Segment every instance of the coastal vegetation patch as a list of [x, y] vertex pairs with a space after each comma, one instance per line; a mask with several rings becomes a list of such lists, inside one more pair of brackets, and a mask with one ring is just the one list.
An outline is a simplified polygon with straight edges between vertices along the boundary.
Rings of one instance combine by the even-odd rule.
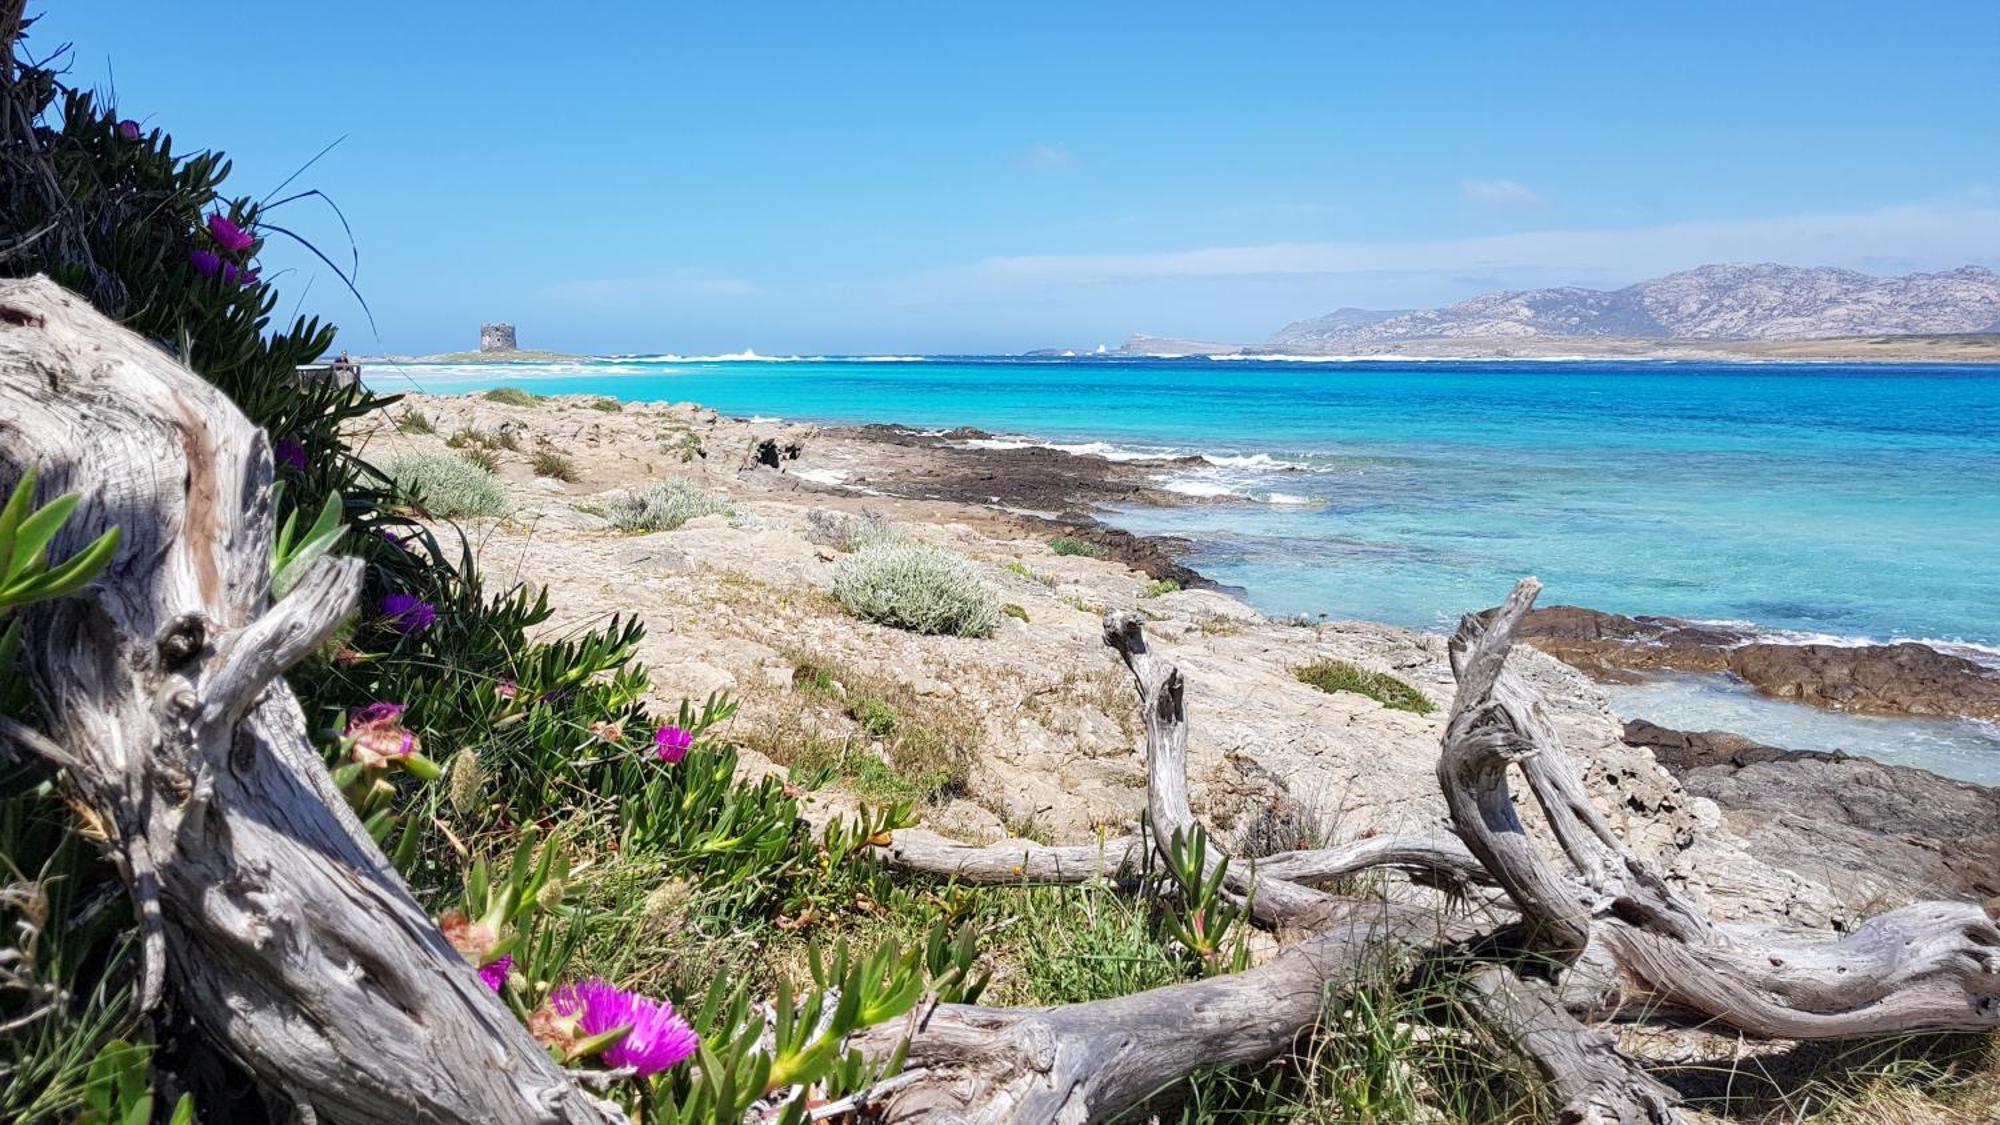
[[400, 494], [410, 498], [432, 516], [446, 519], [504, 515], [509, 509], [509, 502], [490, 472], [459, 457], [433, 454], [410, 454], [395, 458], [383, 469]]
[[486, 391], [482, 396], [485, 400], [504, 405], [524, 407], [536, 405], [542, 401], [542, 396], [516, 387], [499, 387]]
[[579, 479], [579, 474], [573, 459], [567, 455], [555, 450], [544, 449], [536, 452], [530, 457], [530, 465], [535, 475], [565, 482], [573, 482]]
[[863, 620], [924, 634], [982, 637], [991, 635], [1000, 617], [998, 602], [969, 561], [952, 553], [926, 545], [896, 542], [872, 543], [834, 564], [830, 592], [850, 613]]
[[618, 413], [623, 411], [623, 404], [617, 399], [605, 397], [593, 400], [589, 405], [591, 409], [602, 412], [611, 413]]
[[427, 435], [435, 433], [435, 427], [429, 417], [419, 410], [412, 409], [404, 411], [397, 419], [396, 426], [398, 432], [406, 434]]
[[1418, 689], [1388, 674], [1367, 670], [1347, 661], [1325, 658], [1297, 668], [1294, 673], [1300, 681], [1330, 694], [1344, 692], [1362, 695], [1375, 700], [1386, 707], [1422, 715], [1431, 713], [1436, 705]]
[[711, 515], [735, 516], [735, 509], [726, 499], [703, 490], [685, 478], [675, 478], [614, 496], [603, 505], [602, 514], [617, 530], [635, 533], [677, 529], [690, 520]]
[[1085, 540], [1071, 536], [1059, 536], [1049, 540], [1048, 545], [1055, 554], [1062, 556], [1102, 557], [1104, 553], [1103, 549]]

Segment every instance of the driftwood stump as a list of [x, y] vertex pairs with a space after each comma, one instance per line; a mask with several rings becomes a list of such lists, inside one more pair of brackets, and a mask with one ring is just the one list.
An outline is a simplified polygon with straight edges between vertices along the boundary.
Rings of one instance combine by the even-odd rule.
[[279, 603], [269, 599], [272, 459], [268, 441], [222, 394], [159, 348], [102, 316], [82, 299], [39, 277], [0, 283], [0, 476], [11, 480], [35, 463], [46, 497], [73, 490], [83, 497], [51, 553], [70, 552], [112, 526], [124, 529], [116, 559], [87, 593], [27, 611], [27, 668], [50, 725], [44, 735], [7, 723], [0, 740], [55, 764], [131, 888], [144, 938], [143, 1003], [157, 1002], [164, 987], [206, 1035], [303, 1116], [337, 1122], [603, 1122], [600, 1106], [573, 1085], [447, 943], [334, 788], [282, 671], [316, 647], [353, 608], [361, 574], [357, 560], [324, 559]]

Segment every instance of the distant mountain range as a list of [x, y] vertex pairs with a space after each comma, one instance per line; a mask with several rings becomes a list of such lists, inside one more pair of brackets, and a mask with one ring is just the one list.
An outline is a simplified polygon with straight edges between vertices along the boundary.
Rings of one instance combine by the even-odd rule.
[[1301, 354], [1396, 353], [1536, 354], [1567, 347], [1591, 353], [1642, 350], [1653, 344], [1669, 350], [1799, 351], [1787, 342], [1884, 337], [1945, 337], [2000, 333], [2000, 274], [1973, 265], [1940, 273], [1879, 277], [1843, 269], [1763, 265], [1707, 265], [1613, 290], [1567, 287], [1493, 293], [1436, 309], [1382, 311], [1350, 308], [1286, 325], [1261, 345], [1214, 345], [1152, 337], [1133, 337], [1123, 352], [1272, 352]]

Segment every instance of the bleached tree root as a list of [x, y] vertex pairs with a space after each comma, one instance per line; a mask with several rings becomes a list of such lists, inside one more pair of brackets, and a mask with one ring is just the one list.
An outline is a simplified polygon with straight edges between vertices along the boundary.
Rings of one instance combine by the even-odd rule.
[[282, 602], [268, 598], [272, 465], [269, 443], [218, 390], [58, 285], [39, 279], [0, 282], [0, 473], [11, 478], [38, 464], [44, 497], [76, 490], [83, 498], [51, 551], [67, 554], [114, 525], [124, 531], [116, 559], [87, 593], [27, 611], [27, 666], [50, 723], [46, 738], [9, 727], [9, 742], [58, 766], [131, 888], [145, 940], [143, 1002], [158, 1000], [162, 983], [203, 1032], [267, 1086], [322, 1121], [603, 1122], [603, 1110], [567, 1079], [453, 950], [361, 827], [331, 780], [281, 672], [317, 645], [354, 607], [360, 563], [323, 559]]
[[1618, 1051], [1614, 1035], [1601, 1028], [1586, 1026], [1563, 1006], [1555, 990], [1543, 981], [1523, 978], [1507, 967], [1488, 967], [1467, 977], [1467, 999], [1486, 1027], [1532, 1065], [1557, 1104], [1556, 1119], [1566, 1125], [1666, 1125], [1679, 1119], [1674, 1108], [1679, 1096]]

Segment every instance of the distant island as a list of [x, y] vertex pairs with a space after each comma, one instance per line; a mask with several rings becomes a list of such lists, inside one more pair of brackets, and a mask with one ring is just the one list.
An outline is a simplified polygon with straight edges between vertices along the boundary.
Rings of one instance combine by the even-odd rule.
[[1230, 344], [1136, 334], [1115, 351], [1127, 355], [1187, 355], [1194, 354], [1365, 355], [1479, 358], [1577, 356], [2000, 362], [2000, 274], [1974, 265], [1943, 272], [1880, 277], [1843, 269], [1764, 265], [1707, 265], [1613, 290], [1566, 287], [1487, 294], [1441, 308], [1416, 310], [1345, 309], [1286, 325], [1260, 344]]

